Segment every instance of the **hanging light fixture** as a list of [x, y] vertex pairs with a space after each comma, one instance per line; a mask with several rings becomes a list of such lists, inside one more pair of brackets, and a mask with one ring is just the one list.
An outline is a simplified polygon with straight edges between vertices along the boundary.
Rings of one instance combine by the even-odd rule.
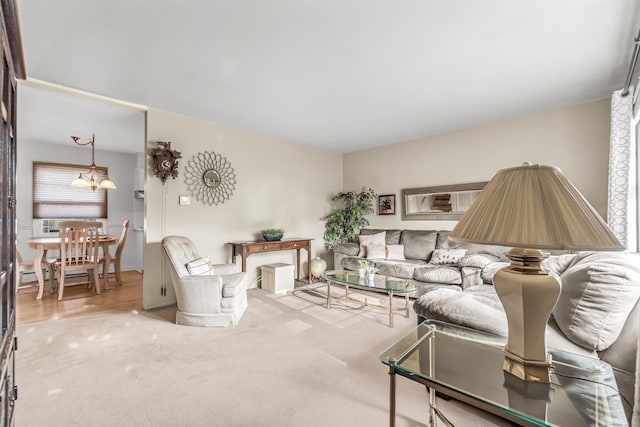
[[88, 142], [84, 143], [78, 142], [79, 137], [75, 136], [71, 136], [75, 144], [82, 146], [91, 145], [92, 153], [92, 161], [87, 174], [80, 173], [79, 176], [72, 181], [71, 186], [90, 189], [94, 191], [97, 189], [115, 189], [117, 188], [113, 181], [109, 179], [108, 174], [104, 175], [98, 172], [95, 164], [94, 155], [95, 133]]

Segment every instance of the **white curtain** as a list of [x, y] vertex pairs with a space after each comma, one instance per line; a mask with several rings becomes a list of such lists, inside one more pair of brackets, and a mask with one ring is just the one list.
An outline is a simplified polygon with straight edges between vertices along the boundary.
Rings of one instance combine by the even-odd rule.
[[640, 118], [634, 114], [633, 96], [634, 90], [632, 85], [627, 96], [621, 96], [622, 89], [613, 93], [611, 104], [611, 118], [609, 170], [608, 209], [607, 215], [608, 224], [618, 239], [632, 252], [638, 252], [638, 208], [637, 187], [638, 183], [636, 127]]

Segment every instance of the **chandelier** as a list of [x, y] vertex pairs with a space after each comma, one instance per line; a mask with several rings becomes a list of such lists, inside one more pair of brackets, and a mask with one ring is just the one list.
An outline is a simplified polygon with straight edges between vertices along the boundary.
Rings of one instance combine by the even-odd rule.
[[110, 180], [108, 176], [98, 172], [95, 164], [94, 155], [95, 133], [88, 142], [84, 143], [78, 142], [79, 137], [75, 136], [71, 136], [75, 144], [82, 146], [91, 145], [92, 153], [92, 161], [88, 173], [80, 173], [79, 176], [72, 181], [71, 186], [90, 189], [94, 191], [97, 189], [115, 189], [117, 188], [113, 181]]

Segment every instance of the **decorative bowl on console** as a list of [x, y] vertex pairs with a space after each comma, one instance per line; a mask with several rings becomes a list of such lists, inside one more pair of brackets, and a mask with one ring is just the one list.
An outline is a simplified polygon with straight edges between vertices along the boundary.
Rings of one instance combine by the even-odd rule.
[[262, 231], [262, 235], [265, 241], [278, 241], [282, 239], [284, 233], [284, 229], [267, 229]]

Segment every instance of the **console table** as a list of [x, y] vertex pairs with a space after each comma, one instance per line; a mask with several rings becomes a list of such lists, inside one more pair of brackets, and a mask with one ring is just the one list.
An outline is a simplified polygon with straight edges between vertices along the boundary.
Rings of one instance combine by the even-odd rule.
[[300, 281], [300, 250], [305, 249], [307, 253], [309, 273], [309, 283], [311, 283], [311, 273], [310, 269], [311, 261], [310, 242], [314, 239], [304, 238], [289, 238], [278, 241], [255, 241], [233, 242], [229, 242], [232, 246], [232, 256], [234, 259], [236, 255], [241, 255], [242, 259], [242, 271], [246, 273], [246, 260], [250, 254], [265, 252], [291, 250], [296, 250], [297, 254], [297, 277]]

